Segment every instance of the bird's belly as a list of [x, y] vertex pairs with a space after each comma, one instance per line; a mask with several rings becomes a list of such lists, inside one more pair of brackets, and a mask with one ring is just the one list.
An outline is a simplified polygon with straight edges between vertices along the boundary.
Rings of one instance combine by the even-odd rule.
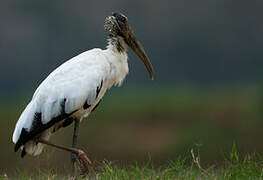
[[82, 108], [73, 114], [71, 117], [80, 119], [81, 122], [83, 120], [81, 119], [88, 117], [91, 112], [97, 107], [99, 102], [100, 102], [106, 91], [107, 90], [103, 88], [102, 92], [101, 93], [98, 97], [90, 107], [86, 109]]

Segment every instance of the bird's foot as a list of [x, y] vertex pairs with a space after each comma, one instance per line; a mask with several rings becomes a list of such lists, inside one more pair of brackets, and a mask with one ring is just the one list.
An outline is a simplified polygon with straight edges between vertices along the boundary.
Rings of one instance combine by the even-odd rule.
[[87, 156], [85, 152], [79, 149], [78, 150], [78, 154], [77, 154], [79, 162], [81, 166], [81, 169], [82, 173], [80, 174], [84, 175], [91, 171], [93, 171], [93, 168], [91, 164], [92, 164], [90, 160]]

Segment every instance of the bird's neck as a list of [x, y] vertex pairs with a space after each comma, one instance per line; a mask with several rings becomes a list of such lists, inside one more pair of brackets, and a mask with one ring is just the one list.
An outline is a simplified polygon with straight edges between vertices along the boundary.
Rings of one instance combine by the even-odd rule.
[[126, 53], [127, 49], [126, 45], [122, 37], [118, 36], [115, 36], [109, 35], [108, 40], [108, 44], [107, 48], [117, 52], [120, 53]]
[[111, 67], [109, 78], [111, 86], [115, 84], [116, 85], [121, 85], [124, 79], [128, 72], [128, 65], [127, 58], [128, 60], [126, 49], [127, 51], [126, 46], [124, 40], [120, 37], [109, 37], [108, 40], [108, 44], [106, 52], [107, 52], [108, 58], [107, 58], [109, 63]]

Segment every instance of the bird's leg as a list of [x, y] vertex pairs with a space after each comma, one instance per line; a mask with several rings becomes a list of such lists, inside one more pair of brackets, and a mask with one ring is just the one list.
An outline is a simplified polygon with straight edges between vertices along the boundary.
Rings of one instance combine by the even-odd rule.
[[40, 143], [48, 145], [56, 148], [70, 152], [74, 154], [75, 154], [82, 166], [82, 174], [84, 174], [90, 171], [91, 170], [93, 170], [91, 166], [91, 162], [87, 156], [86, 156], [85, 152], [80, 149], [67, 147], [59, 145], [54, 144], [48, 141], [42, 139], [38, 139], [40, 140], [36, 140]]
[[[73, 135], [72, 144], [72, 148], [76, 148], [77, 144], [77, 139], [78, 135], [79, 127], [80, 120], [77, 118], [75, 118], [74, 121], [74, 128]], [[72, 173], [75, 174], [76, 174], [76, 163], [77, 157], [75, 153], [71, 153], [72, 170]]]

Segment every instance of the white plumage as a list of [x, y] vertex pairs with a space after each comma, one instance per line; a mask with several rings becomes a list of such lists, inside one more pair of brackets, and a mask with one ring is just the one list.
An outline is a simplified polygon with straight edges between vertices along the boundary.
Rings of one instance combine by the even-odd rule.
[[[12, 139], [15, 144], [15, 150], [22, 149], [22, 157], [27, 153], [33, 155], [37, 155], [41, 153], [43, 148], [43, 144], [52, 145], [48, 140], [52, 133], [62, 127], [66, 127], [75, 121], [75, 126], [74, 130], [72, 147], [76, 147], [76, 143], [79, 121], [88, 116], [91, 111], [95, 109], [107, 90], [114, 85], [121, 85], [121, 84], [128, 72], [127, 51], [125, 43], [129, 45], [140, 58], [143, 62], [148, 70], [152, 79], [154, 78], [154, 74], [152, 66], [145, 52], [128, 24], [127, 17], [119, 13], [114, 13], [113, 15], [106, 18], [104, 26], [109, 35], [109, 42], [105, 51], [97, 48], [87, 51], [67, 61], [51, 73], [40, 85], [35, 92], [31, 101], [27, 106], [21, 115], [16, 125]], [[75, 153], [71, 148], [66, 150]], [[57, 148], [64, 149], [60, 147], [56, 146]], [[83, 158], [81, 155], [79, 158]]]
[[[18, 120], [13, 136], [13, 142], [17, 143], [23, 127], [28, 132], [32, 130], [35, 113], [41, 113], [41, 123], [46, 124], [49, 122], [55, 117], [59, 116], [62, 110], [61, 107], [61, 102], [66, 98], [65, 107], [65, 113], [69, 114], [74, 112], [70, 117], [82, 118], [87, 116], [100, 100], [103, 96], [107, 89], [112, 87], [112, 85], [120, 85], [128, 72], [127, 56], [126, 52], [118, 53], [114, 46], [109, 45], [106, 50], [94, 49], [87, 51], [67, 61], [51, 73], [40, 85], [35, 92], [32, 99]], [[42, 144], [37, 145], [29, 141], [24, 146], [27, 153], [34, 155], [40, 154], [42, 150]], [[53, 126], [41, 133], [42, 138], [48, 140], [55, 126]], [[83, 108], [85, 101], [91, 106], [87, 109]], [[97, 97], [96, 96], [97, 87], [101, 89]]]

